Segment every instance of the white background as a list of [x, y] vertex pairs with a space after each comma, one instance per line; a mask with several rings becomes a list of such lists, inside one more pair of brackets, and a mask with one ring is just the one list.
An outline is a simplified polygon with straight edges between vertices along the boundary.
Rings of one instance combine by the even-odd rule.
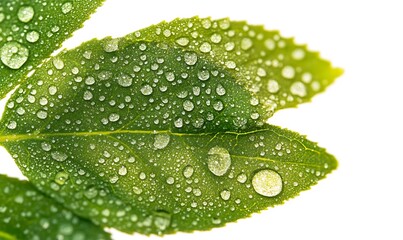
[[[294, 36], [297, 43], [307, 43], [310, 49], [320, 51], [322, 56], [345, 70], [345, 74], [322, 94], [314, 98], [312, 102], [295, 109], [279, 111], [269, 122], [297, 131], [323, 146], [339, 159], [339, 169], [308, 191], [282, 205], [212, 231], [172, 235], [161, 238], [156, 236], [148, 237], [137, 234], [130, 236], [114, 232], [115, 239], [180, 239], [308, 239], [312, 240], [327, 239], [403, 239], [403, 199], [402, 195], [403, 175], [402, 141], [403, 71], [403, 13], [398, 1], [319, 1], [245, 0], [239, 1], [201, 0], [107, 0], [105, 4], [65, 46], [72, 47], [88, 39], [110, 35], [120, 36], [163, 20], [171, 20], [176, 17], [211, 16], [215, 18], [230, 17], [235, 20], [246, 20], [254, 24], [264, 24], [267, 29], [279, 29], [284, 36]], [[7, 152], [1, 148], [0, 155], [0, 172], [16, 176], [18, 172]]]

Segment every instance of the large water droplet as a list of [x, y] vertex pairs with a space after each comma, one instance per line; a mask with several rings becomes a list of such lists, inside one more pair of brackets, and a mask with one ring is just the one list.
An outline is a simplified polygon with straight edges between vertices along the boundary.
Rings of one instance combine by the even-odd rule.
[[88, 100], [87, 101], [92, 99], [93, 98], [93, 94], [89, 91], [87, 89], [84, 93], [83, 98], [84, 100]]
[[120, 115], [116, 113], [111, 113], [108, 118], [109, 120], [109, 121], [113, 122], [117, 122], [120, 118]]
[[4, 62], [2, 63], [12, 69], [19, 69], [28, 59], [29, 54], [29, 50], [24, 46], [19, 43], [15, 42], [9, 42], [4, 44], [0, 50], [1, 61]]
[[63, 69], [64, 67], [64, 63], [61, 59], [57, 58], [54, 58], [52, 62], [53, 62], [54, 67], [59, 70]]
[[189, 178], [193, 175], [194, 171], [194, 169], [191, 165], [187, 165], [183, 170], [183, 174], [185, 178]]
[[32, 31], [28, 32], [26, 36], [26, 40], [31, 43], [34, 43], [38, 41], [40, 36], [38, 32], [36, 31]]
[[185, 111], [192, 111], [194, 109], [194, 105], [192, 101], [188, 100], [185, 100], [183, 103], [183, 107]]
[[301, 82], [297, 81], [298, 82], [295, 82], [291, 85], [290, 90], [292, 94], [300, 97], [304, 97], [308, 94], [307, 93], [305, 85]]
[[208, 164], [208, 168], [214, 175], [218, 176], [222, 176], [229, 170], [231, 163], [231, 158], [229, 153], [227, 149], [220, 147], [216, 146], [216, 147], [211, 148], [208, 153], [208, 158], [207, 162]]
[[16, 129], [17, 125], [18, 124], [14, 121], [11, 121], [7, 124], [7, 128], [13, 130], [11, 129]]
[[131, 86], [133, 81], [132, 77], [128, 76], [130, 75], [124, 74], [122, 74], [118, 76], [117, 79], [118, 84], [123, 87], [129, 87]]
[[247, 50], [251, 48], [253, 44], [252, 40], [249, 38], [243, 38], [241, 41], [241, 47], [243, 50]]
[[57, 151], [53, 151], [55, 152], [51, 152], [51, 157], [55, 160], [61, 162], [65, 161], [68, 157], [65, 153]]
[[125, 166], [121, 166], [118, 171], [118, 174], [122, 176], [125, 176], [127, 173], [127, 168]]
[[222, 96], [226, 94], [226, 91], [224, 87], [220, 84], [218, 84], [216, 88], [216, 93], [220, 96]]
[[18, 18], [21, 22], [27, 23], [27, 22], [31, 21], [34, 16], [35, 12], [33, 8], [34, 7], [28, 6], [24, 6], [19, 9], [17, 14]]
[[143, 95], [147, 96], [152, 94], [153, 90], [153, 88], [149, 85], [144, 85], [140, 90]]
[[196, 64], [198, 58], [196, 54], [197, 53], [191, 52], [186, 52], [184, 55], [184, 60], [186, 64], [192, 66]]
[[201, 52], [206, 53], [207, 53], [211, 51], [211, 45], [209, 43], [205, 42], [201, 44], [199, 49], [200, 49]]
[[279, 91], [280, 87], [277, 81], [275, 80], [269, 80], [267, 84], [267, 90], [271, 93], [277, 93]]
[[224, 190], [220, 192], [220, 197], [224, 200], [226, 201], [230, 199], [231, 194], [229, 190]]
[[155, 136], [154, 140], [154, 144], [153, 144], [156, 149], [162, 149], [164, 148], [169, 144], [170, 140], [170, 136], [167, 134], [159, 134]]
[[55, 182], [60, 185], [64, 185], [67, 180], [68, 180], [69, 176], [69, 174], [67, 172], [63, 171], [59, 172], [58, 172], [55, 177]]
[[199, 80], [204, 81], [209, 79], [210, 75], [209, 71], [207, 70], [200, 70], [197, 75], [198, 75]]
[[255, 191], [259, 194], [268, 197], [273, 197], [278, 195], [282, 190], [282, 180], [280, 175], [276, 172], [272, 170], [266, 169], [265, 170], [261, 170], [254, 175], [252, 179], [252, 185]]

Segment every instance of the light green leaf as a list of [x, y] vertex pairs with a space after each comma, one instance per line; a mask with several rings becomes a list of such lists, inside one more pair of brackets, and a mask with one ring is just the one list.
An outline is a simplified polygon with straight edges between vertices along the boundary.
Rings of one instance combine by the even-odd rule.
[[19, 83], [25, 80], [27, 74], [38, 66], [44, 59], [49, 57], [51, 53], [59, 48], [64, 40], [71, 36], [72, 32], [82, 26], [82, 24], [96, 8], [100, 6], [104, 0], [95, 0], [91, 1], [83, 0], [69, 0], [65, 1], [43, 0], [2, 0], [0, 3], [0, 99], [2, 98]]
[[[96, 226], [87, 220], [81, 219], [52, 199], [44, 195], [34, 188], [30, 183], [0, 175], [0, 239], [12, 240], [19, 239], [39, 239], [43, 240], [47, 239], [51, 240], [58, 239], [92, 239], [96, 240], [111, 239], [109, 234], [103, 231], [100, 227]], [[58, 181], [68, 181], [65, 175], [58, 175]]]
[[230, 21], [229, 19], [214, 20], [194, 17], [187, 19], [177, 19], [171, 22], [165, 22], [143, 29], [128, 36], [136, 40], [144, 40], [168, 43], [176, 47], [194, 51], [217, 64], [225, 68], [234, 76], [238, 83], [242, 85], [247, 89], [258, 99], [269, 115], [273, 114], [276, 110], [295, 106], [300, 103], [308, 101], [316, 94], [323, 91], [330, 84], [342, 73], [341, 69], [332, 67], [330, 62], [320, 58], [318, 53], [310, 51], [303, 45], [294, 44], [293, 39], [281, 37], [278, 31], [269, 31], [260, 26], [249, 25], [245, 22]]
[[[235, 82], [231, 75], [193, 52], [169, 48], [162, 44], [127, 41], [123, 39], [107, 39], [87, 43], [76, 49], [61, 54], [47, 62], [31, 77], [29, 83], [22, 84], [9, 101], [1, 123], [0, 143], [8, 149], [25, 175], [40, 189], [76, 213], [104, 226], [113, 227], [126, 232], [138, 232], [148, 234], [162, 234], [180, 231], [206, 230], [245, 217], [274, 205], [279, 204], [307, 189], [336, 167], [335, 159], [313, 143], [294, 133], [271, 126], [264, 125], [260, 122], [261, 108], [255, 105], [252, 95]], [[60, 175], [67, 176], [68, 181], [58, 181]], [[55, 68], [55, 63], [64, 63], [62, 69]]]

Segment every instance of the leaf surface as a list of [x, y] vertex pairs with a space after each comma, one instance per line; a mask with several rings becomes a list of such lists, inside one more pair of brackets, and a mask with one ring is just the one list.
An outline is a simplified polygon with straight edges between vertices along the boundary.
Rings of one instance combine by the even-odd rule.
[[[171, 48], [165, 45], [121, 39], [106, 39], [101, 41], [91, 41], [74, 50], [62, 53], [46, 63], [30, 78], [29, 82], [20, 86], [9, 101], [1, 123], [0, 143], [8, 149], [25, 175], [40, 189], [76, 213], [104, 226], [113, 227], [126, 232], [138, 232], [148, 234], [165, 234], [180, 231], [206, 230], [243, 218], [268, 207], [281, 203], [313, 185], [336, 167], [335, 159], [313, 143], [295, 133], [261, 123], [262, 109], [254, 103], [254, 97], [234, 80], [229, 73], [191, 51]], [[59, 174], [68, 176], [69, 181], [56, 183]], [[62, 62], [64, 67], [59, 70], [56, 66]]]
[[194, 51], [226, 69], [235, 77], [236, 81], [251, 92], [265, 109], [270, 117], [277, 110], [290, 107], [294, 107], [298, 104], [309, 101], [313, 96], [322, 91], [342, 73], [341, 69], [332, 67], [330, 62], [320, 58], [318, 53], [309, 51], [305, 45], [298, 45], [291, 39], [282, 37], [278, 31], [269, 31], [260, 26], [250, 25], [242, 21], [232, 21], [228, 19], [212, 20], [208, 18], [193, 17], [186, 19], [177, 19], [171, 22], [164, 22], [141, 30], [129, 35], [132, 39], [165, 42], [176, 47]]
[[27, 74], [38, 66], [44, 59], [49, 57], [51, 53], [59, 48], [64, 40], [71, 36], [74, 31], [81, 27], [84, 21], [101, 5], [104, 0], [94, 0], [90, 1], [82, 0], [55, 1], [51, 0], [2, 0], [0, 3], [0, 98], [4, 98], [6, 94], [22, 81], [25, 81]]
[[[43, 239], [47, 239], [51, 240], [56, 239], [92, 239], [96, 240], [111, 239], [109, 234], [103, 231], [100, 227], [96, 226], [87, 220], [81, 219], [52, 199], [44, 195], [26, 181], [20, 181], [0, 174], [0, 239]], [[64, 181], [68, 181], [64, 175], [58, 175], [58, 182]]]

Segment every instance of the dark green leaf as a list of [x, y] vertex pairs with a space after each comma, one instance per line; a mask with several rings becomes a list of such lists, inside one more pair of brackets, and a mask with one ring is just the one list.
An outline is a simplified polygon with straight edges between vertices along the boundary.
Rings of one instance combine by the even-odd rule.
[[[271, 126], [263, 125], [260, 121], [262, 113], [249, 92], [235, 82], [231, 75], [193, 52], [169, 48], [162, 44], [127, 41], [123, 38], [88, 42], [77, 49], [63, 53], [47, 62], [30, 78], [30, 82], [22, 85], [11, 98], [1, 122], [2, 130], [0, 141], [12, 154], [25, 175], [39, 188], [76, 213], [104, 226], [113, 227], [123, 231], [160, 234], [182, 231], [205, 230], [245, 217], [297, 195], [301, 191], [307, 189], [336, 167], [336, 160], [322, 149], [297, 134]], [[69, 181], [57, 181], [60, 174], [68, 176]], [[60, 63], [64, 63], [60, 70], [55, 67]]]
[[0, 3], [0, 99], [2, 98], [19, 83], [26, 80], [25, 76], [39, 65], [44, 59], [49, 57], [51, 53], [59, 48], [64, 40], [71, 36], [72, 32], [82, 26], [82, 24], [96, 8], [100, 6], [104, 0], [91, 0], [93, 1], [79, 0], [56, 1], [50, 0], [2, 0]]
[[[100, 227], [96, 226], [87, 220], [81, 219], [55, 201], [36, 190], [30, 183], [0, 175], [0, 239], [47, 239], [51, 240], [58, 239], [92, 239], [96, 240], [107, 239], [111, 239], [108, 233], [104, 232]], [[58, 174], [56, 182], [69, 181], [67, 175]]]
[[279, 109], [293, 107], [300, 103], [308, 101], [316, 94], [323, 91], [330, 84], [342, 73], [341, 69], [332, 67], [330, 62], [320, 58], [318, 53], [310, 51], [303, 45], [296, 45], [292, 39], [281, 37], [277, 31], [269, 31], [260, 26], [255, 26], [242, 22], [231, 21], [227, 19], [215, 20], [194, 17], [187, 19], [177, 19], [169, 23], [165, 22], [152, 26], [129, 35], [132, 39], [162, 42], [166, 42], [175, 47], [194, 51], [226, 69], [236, 78], [237, 82], [245, 87], [255, 96], [270, 115]]

